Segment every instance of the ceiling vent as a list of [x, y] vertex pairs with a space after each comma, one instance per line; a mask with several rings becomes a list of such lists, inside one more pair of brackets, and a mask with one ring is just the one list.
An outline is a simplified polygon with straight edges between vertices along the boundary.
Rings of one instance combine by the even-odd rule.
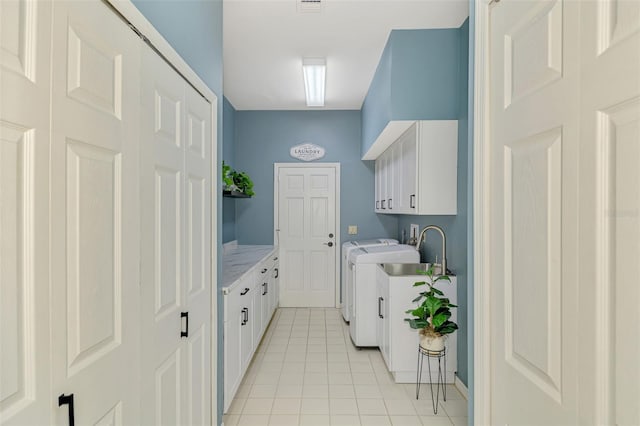
[[321, 12], [322, 6], [321, 0], [297, 0], [297, 8], [298, 12], [303, 13], [317, 13]]

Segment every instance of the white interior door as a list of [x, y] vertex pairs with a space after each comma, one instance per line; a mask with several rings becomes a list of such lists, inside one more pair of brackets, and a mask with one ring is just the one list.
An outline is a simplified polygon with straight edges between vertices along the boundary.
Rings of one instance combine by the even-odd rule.
[[51, 423], [51, 410], [49, 342], [49, 200], [49, 177], [50, 47], [51, 3], [47, 2], [17, 1], [0, 1], [0, 285], [0, 424], [28, 424]]
[[336, 255], [339, 251], [338, 227], [336, 198], [339, 183], [336, 166], [321, 167], [281, 166], [276, 165], [277, 203], [276, 225], [278, 242], [280, 249], [280, 307], [336, 307]]
[[[142, 218], [142, 350], [142, 416], [146, 423], [161, 424], [208, 424], [211, 418], [210, 365], [211, 281], [210, 277], [211, 167], [211, 108], [209, 103], [192, 89], [169, 65], [145, 45], [142, 54], [142, 144], [141, 152]], [[187, 327], [187, 312], [188, 316], [188, 336], [182, 336]]]
[[52, 103], [51, 191], [51, 316], [53, 397], [55, 409], [54, 424], [68, 424], [68, 406], [57, 407], [56, 397], [73, 393], [75, 397], [75, 421], [80, 424], [139, 424], [139, 231], [140, 209], [138, 180], [139, 170], [138, 145], [139, 133], [140, 41], [104, 3], [96, 2], [53, 2]]
[[[590, 334], [580, 339], [580, 364], [584, 373], [580, 389], [584, 390], [581, 407], [594, 407], [595, 412], [581, 412], [580, 423], [640, 425], [640, 138], [640, 2], [633, 0], [613, 1], [583, 2], [581, 13], [581, 126], [580, 169], [580, 263], [579, 267], [580, 297], [580, 321]], [[593, 350], [594, 342], [598, 350]]]
[[637, 361], [640, 354], [638, 268], [640, 232], [639, 210], [640, 118], [640, 3], [636, 1], [552, 1], [504, 1], [490, 5], [490, 85], [489, 168], [491, 177], [488, 191], [490, 260], [488, 264], [491, 308], [490, 374], [490, 424], [640, 424], [640, 368]]

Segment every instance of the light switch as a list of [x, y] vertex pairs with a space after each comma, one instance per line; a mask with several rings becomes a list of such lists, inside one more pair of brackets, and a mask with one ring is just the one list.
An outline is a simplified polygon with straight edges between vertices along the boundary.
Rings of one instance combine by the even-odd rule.
[[351, 235], [355, 235], [358, 233], [358, 229], [357, 225], [349, 225], [348, 228], [348, 234]]

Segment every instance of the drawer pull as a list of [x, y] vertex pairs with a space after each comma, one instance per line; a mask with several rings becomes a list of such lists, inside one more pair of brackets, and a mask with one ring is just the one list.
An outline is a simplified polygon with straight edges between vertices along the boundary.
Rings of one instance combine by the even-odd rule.
[[263, 273], [263, 274], [269, 269], [265, 268], [263, 269], [262, 269], [261, 273]]
[[243, 292], [240, 293], [241, 296], [246, 295], [250, 290], [249, 288], [245, 288]]

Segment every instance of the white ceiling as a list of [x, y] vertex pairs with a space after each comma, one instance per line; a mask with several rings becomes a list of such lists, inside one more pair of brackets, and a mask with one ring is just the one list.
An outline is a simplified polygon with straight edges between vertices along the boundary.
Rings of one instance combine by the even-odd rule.
[[[223, 10], [224, 36], [224, 94], [237, 110], [360, 109], [391, 29], [451, 28], [460, 26], [468, 15], [468, 0], [322, 0], [320, 12], [305, 12], [300, 10], [300, 0], [224, 0]], [[302, 57], [325, 57], [327, 64], [325, 108], [306, 108], [302, 72]]]

